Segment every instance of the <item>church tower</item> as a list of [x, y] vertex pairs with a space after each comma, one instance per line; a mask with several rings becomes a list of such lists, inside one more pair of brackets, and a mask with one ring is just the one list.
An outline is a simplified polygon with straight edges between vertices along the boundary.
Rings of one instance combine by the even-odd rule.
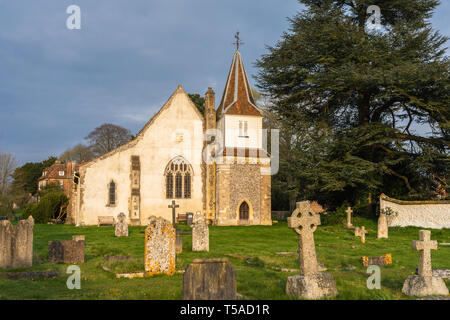
[[220, 156], [214, 168], [216, 181], [215, 204], [214, 218], [213, 223], [217, 225], [271, 225], [271, 199], [270, 158], [263, 149], [262, 113], [256, 105], [248, 79], [240, 51], [237, 49], [234, 55], [221, 101], [217, 110], [217, 128], [220, 133]]

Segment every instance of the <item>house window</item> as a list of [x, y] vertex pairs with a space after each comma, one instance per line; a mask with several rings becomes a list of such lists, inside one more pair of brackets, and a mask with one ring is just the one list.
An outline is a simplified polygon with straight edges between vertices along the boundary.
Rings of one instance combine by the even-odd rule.
[[115, 205], [116, 203], [116, 185], [114, 181], [111, 181], [109, 184], [109, 202], [108, 200], [109, 205]]
[[177, 157], [170, 162], [166, 167], [165, 174], [165, 179], [166, 187], [165, 185], [167, 199], [178, 199], [182, 198], [189, 199], [191, 198], [192, 188], [192, 178], [193, 171], [191, 166], [185, 159], [181, 157]]
[[59, 176], [64, 176], [64, 171], [59, 171]]
[[243, 137], [248, 138], [248, 121], [241, 121], [240, 119], [239, 124], [239, 137]]

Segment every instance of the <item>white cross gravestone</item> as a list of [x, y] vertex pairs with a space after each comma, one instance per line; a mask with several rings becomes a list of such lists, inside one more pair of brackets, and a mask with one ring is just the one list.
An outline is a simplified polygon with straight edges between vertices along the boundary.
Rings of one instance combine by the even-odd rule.
[[319, 299], [326, 296], [337, 296], [337, 291], [336, 286], [332, 275], [324, 272], [319, 272], [313, 234], [320, 222], [320, 215], [312, 210], [309, 201], [297, 202], [296, 208], [288, 220], [288, 227], [294, 230], [298, 234], [299, 252], [300, 274], [294, 276], [288, 277], [286, 287], [287, 294], [300, 298], [315, 299]]
[[419, 241], [415, 240], [412, 241], [412, 249], [418, 251], [419, 251], [419, 258], [418, 275], [410, 275], [405, 281], [402, 290], [403, 293], [409, 296], [443, 295], [448, 295], [449, 291], [445, 284], [444, 280], [441, 277], [433, 276], [431, 261], [431, 250], [437, 250], [438, 246], [437, 241], [433, 240], [430, 240], [431, 236], [431, 232], [427, 230], [419, 230]]
[[353, 228], [353, 226], [351, 222], [352, 215], [353, 211], [351, 207], [348, 207], [346, 211], [347, 215], [347, 222], [346, 227], [349, 228]]
[[364, 228], [366, 227], [362, 226], [362, 228], [356, 227], [355, 230], [355, 236], [357, 237], [361, 237], [361, 242], [364, 243], [365, 243], [365, 234], [369, 232]]

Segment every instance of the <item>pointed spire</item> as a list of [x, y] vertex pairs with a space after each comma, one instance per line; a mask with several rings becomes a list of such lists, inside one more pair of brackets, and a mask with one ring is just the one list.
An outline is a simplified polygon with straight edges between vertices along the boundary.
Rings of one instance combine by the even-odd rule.
[[217, 113], [219, 117], [224, 114], [243, 115], [250, 115], [261, 116], [261, 113], [258, 109], [255, 103], [240, 52], [240, 51], [236, 49], [230, 69], [223, 95], [223, 96], [218, 108]]

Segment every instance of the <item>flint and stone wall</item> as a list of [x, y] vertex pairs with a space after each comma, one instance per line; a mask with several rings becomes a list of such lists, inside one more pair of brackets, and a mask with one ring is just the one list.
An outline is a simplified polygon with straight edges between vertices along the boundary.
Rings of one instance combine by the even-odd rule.
[[389, 226], [399, 226], [401, 227], [412, 226], [437, 229], [450, 228], [450, 201], [404, 201], [391, 198], [381, 194], [380, 199], [380, 210], [390, 207], [397, 214], [392, 217], [388, 217], [388, 222]]

